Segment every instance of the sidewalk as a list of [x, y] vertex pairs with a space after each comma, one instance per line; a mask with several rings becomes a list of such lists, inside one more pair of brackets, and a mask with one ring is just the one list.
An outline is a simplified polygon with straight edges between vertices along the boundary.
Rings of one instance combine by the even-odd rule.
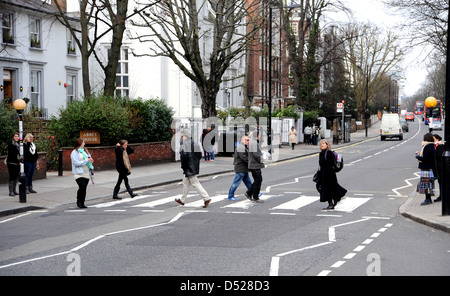
[[[71, 171], [65, 171], [62, 176], [58, 176], [57, 172], [49, 172], [46, 179], [32, 181], [37, 194], [27, 194], [27, 203], [19, 203], [19, 196], [12, 197], [8, 196], [8, 184], [0, 184], [0, 217], [37, 209], [51, 209], [63, 205], [72, 205], [76, 208], [76, 192], [78, 188], [72, 175]], [[183, 177], [180, 162], [154, 164], [146, 166], [134, 167], [130, 179], [130, 184], [134, 190], [149, 188], [181, 181]], [[442, 217], [441, 212], [441, 203], [434, 203], [428, 206], [420, 206], [422, 196], [413, 192], [405, 203], [400, 208], [400, 213], [404, 216], [414, 220], [450, 233], [450, 217]], [[111, 201], [112, 191], [117, 180], [117, 172], [113, 170], [97, 172], [94, 177], [95, 184], [89, 183], [86, 203], [88, 207], [92, 200], [102, 201], [100, 200]], [[213, 162], [201, 162], [200, 177], [215, 175], [224, 173], [233, 172], [233, 157], [219, 157]], [[293, 151], [289, 146], [284, 146], [278, 150], [279, 154], [278, 161], [302, 157], [318, 153], [320, 146], [298, 144]], [[351, 134], [351, 143], [332, 145], [334, 149], [366, 140], [365, 131], [363, 130]], [[368, 138], [379, 137], [379, 123], [375, 123], [368, 131]], [[121, 192], [120, 196], [127, 197], [129, 194]]]

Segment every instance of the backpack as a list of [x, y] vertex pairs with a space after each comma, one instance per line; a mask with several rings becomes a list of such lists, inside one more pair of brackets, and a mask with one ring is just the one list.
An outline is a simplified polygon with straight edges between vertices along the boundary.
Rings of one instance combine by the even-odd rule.
[[[340, 172], [343, 168], [344, 164], [343, 155], [341, 154], [336, 153], [335, 151], [331, 151], [334, 155], [334, 163], [333, 167], [335, 172]], [[327, 152], [325, 155], [325, 160], [326, 158]]]

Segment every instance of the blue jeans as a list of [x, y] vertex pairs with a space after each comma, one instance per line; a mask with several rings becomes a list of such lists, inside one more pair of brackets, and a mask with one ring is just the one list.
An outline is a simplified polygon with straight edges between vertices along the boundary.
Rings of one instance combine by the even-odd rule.
[[32, 186], [32, 182], [35, 170], [36, 170], [36, 162], [24, 162], [24, 172], [26, 176], [26, 186]]
[[234, 180], [229, 190], [228, 198], [230, 199], [230, 198], [234, 197], [234, 194], [236, 190], [242, 181], [243, 181], [247, 188], [248, 189], [252, 186], [252, 182], [249, 176], [248, 172], [244, 172], [246, 173], [236, 173], [235, 176]]

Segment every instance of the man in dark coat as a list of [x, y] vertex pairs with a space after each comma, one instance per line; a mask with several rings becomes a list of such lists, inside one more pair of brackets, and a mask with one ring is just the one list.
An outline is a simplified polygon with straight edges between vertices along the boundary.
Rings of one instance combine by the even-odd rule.
[[262, 182], [263, 181], [261, 169], [264, 168], [262, 153], [259, 141], [260, 137], [259, 130], [257, 130], [252, 132], [250, 139], [248, 157], [248, 168], [251, 173], [254, 180], [252, 185], [245, 194], [248, 199], [257, 202], [263, 202], [259, 199]]
[[180, 154], [181, 166], [184, 175], [183, 182], [183, 196], [179, 199], [175, 199], [176, 202], [183, 205], [188, 194], [190, 185], [194, 187], [203, 199], [204, 203], [203, 209], [207, 207], [211, 201], [211, 200], [208, 194], [197, 179], [200, 169], [200, 161], [202, 157], [201, 148], [199, 144], [192, 141], [191, 135], [188, 130], [183, 130], [181, 134], [182, 138]]

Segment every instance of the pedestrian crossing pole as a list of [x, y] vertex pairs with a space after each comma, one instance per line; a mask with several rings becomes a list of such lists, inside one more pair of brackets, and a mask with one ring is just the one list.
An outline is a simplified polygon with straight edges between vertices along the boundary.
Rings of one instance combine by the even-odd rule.
[[[445, 150], [443, 156], [442, 180], [441, 181], [442, 191], [441, 195], [442, 199], [442, 216], [449, 216], [450, 214], [450, 154], [450, 120], [447, 116], [450, 112], [448, 112], [450, 105], [450, 41], [450, 37], [449, 33], [450, 28], [450, 24], [448, 21], [447, 40], [447, 55], [446, 76], [445, 99], [445, 132], [444, 136], [445, 144]], [[450, 8], [449, 10], [448, 20], [450, 21]]]

